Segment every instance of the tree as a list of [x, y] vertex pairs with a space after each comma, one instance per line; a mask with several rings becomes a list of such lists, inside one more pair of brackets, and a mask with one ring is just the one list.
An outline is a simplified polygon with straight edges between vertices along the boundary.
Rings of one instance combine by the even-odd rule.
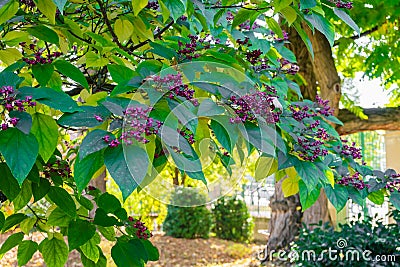
[[[1, 248], [1, 254], [17, 245], [21, 251], [18, 261], [23, 266], [38, 248], [48, 266], [63, 266], [70, 250], [79, 250], [84, 265], [105, 265], [105, 258], [98, 246], [100, 234], [114, 243], [111, 255], [117, 266], [143, 266], [148, 260], [158, 260], [158, 252], [148, 240], [151, 235], [142, 222], [129, 216], [117, 198], [87, 184], [106, 170], [119, 187], [124, 201], [133, 191], [149, 189], [164, 168], [174, 165], [186, 180], [190, 178], [200, 191], [206, 192], [218, 190], [207, 178], [207, 166], [223, 166], [227, 177], [221, 177], [220, 184], [236, 182], [234, 176], [244, 168], [246, 157], [258, 153], [256, 172], [261, 179], [273, 173], [281, 180], [281, 189], [286, 198], [298, 194], [302, 210], [306, 210], [316, 202], [322, 190], [337, 210], [342, 210], [349, 196], [360, 203], [367, 198], [380, 202], [386, 194], [399, 209], [398, 176], [391, 171], [382, 174], [360, 163], [360, 150], [340, 139], [332, 124], [341, 124], [326, 101], [317, 95], [315, 101], [304, 100], [298, 83], [301, 78], [294, 53], [284, 45], [290, 41], [281, 29], [283, 25], [293, 26], [312, 55], [313, 49], [317, 60], [318, 45], [312, 48], [313, 37], [307, 28], [321, 30], [330, 46], [334, 44], [332, 23], [326, 19], [322, 7], [331, 9], [352, 26], [353, 22], [343, 9], [346, 5], [337, 7], [331, 2], [301, 1], [258, 1], [247, 3], [236, 1], [197, 1], [167, 0], [154, 2], [145, 0], [72, 0], [68, 1], [44, 0], [12, 0], [0, 6], [1, 61], [4, 68], [0, 74], [2, 121], [0, 136], [1, 170], [0, 189], [9, 203], [14, 206], [14, 214], [6, 218], [1, 212], [0, 222], [3, 233], [18, 225], [24, 232], [13, 234]], [[40, 244], [22, 241], [32, 231], [42, 231], [46, 238]], [[284, 19], [279, 23], [273, 18], [277, 14]], [[376, 177], [367, 181], [363, 180], [366, 175]], [[47, 212], [41, 210], [40, 205], [48, 207]]]

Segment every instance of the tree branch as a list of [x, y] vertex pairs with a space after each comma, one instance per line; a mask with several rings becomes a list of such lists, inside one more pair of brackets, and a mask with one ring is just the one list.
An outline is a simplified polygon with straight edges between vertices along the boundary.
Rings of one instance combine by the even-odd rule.
[[345, 135], [363, 131], [386, 130], [400, 130], [400, 108], [371, 108], [369, 109], [364, 109], [364, 114], [368, 116], [368, 119], [365, 120], [361, 119], [354, 114], [349, 111], [345, 109], [340, 110], [339, 112], [338, 119], [342, 121], [344, 125], [337, 128], [338, 133], [341, 135]]
[[[366, 36], [378, 30], [379, 28], [380, 27], [376, 26], [372, 28], [363, 32], [358, 35], [354, 35], [350, 37], [345, 38], [347, 39], [350, 39], [355, 40], [360, 38], [364, 36]], [[335, 41], [333, 46], [337, 46], [339, 43], [338, 39], [337, 41]]]
[[107, 14], [107, 10], [103, 4], [102, 0], [97, 0], [98, 5], [99, 3], [100, 10], [102, 14], [104, 21], [112, 37], [114, 42], [116, 43], [118, 47], [126, 51], [126, 47], [125, 47], [119, 42], [118, 38], [115, 33], [109, 20]]
[[[174, 24], [174, 20], [173, 20], [170, 22], [162, 29], [154, 35], [154, 39], [158, 38], [167, 30]], [[147, 40], [137, 44], [129, 49], [131, 51], [133, 51], [147, 44], [150, 40], [148, 38]]]

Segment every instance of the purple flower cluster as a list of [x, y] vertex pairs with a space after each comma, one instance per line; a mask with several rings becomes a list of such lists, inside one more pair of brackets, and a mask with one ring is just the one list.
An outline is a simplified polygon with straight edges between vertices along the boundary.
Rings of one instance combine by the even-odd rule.
[[49, 162], [45, 165], [44, 166], [43, 175], [44, 173], [45, 178], [51, 178], [55, 176], [58, 176], [64, 179], [71, 177], [71, 169], [69, 165], [68, 161], [58, 159], [53, 162]]
[[[43, 64], [52, 63], [54, 59], [55, 59], [61, 56], [63, 54], [60, 52], [55, 52], [48, 54], [45, 56], [43, 56], [43, 52], [46, 50], [37, 48], [35, 44], [30, 44], [28, 48], [34, 52], [34, 58], [30, 58], [26, 57], [23, 58], [23, 61], [30, 65]], [[26, 43], [24, 42], [22, 42], [18, 44], [23, 47], [26, 47]]]
[[178, 96], [182, 97], [190, 101], [196, 106], [198, 105], [198, 101], [194, 97], [194, 90], [190, 89], [188, 85], [183, 83], [182, 79], [182, 75], [179, 73], [175, 75], [173, 74], [169, 74], [164, 77], [156, 76], [153, 77], [153, 81], [155, 82], [157, 87], [162, 89], [164, 88], [168, 88], [168, 95], [167, 95], [170, 99], [174, 99], [177, 95]]
[[339, 0], [331, 0], [330, 2], [334, 3], [338, 9], [339, 8], [352, 9], [353, 7], [353, 3], [351, 2], [346, 2]]
[[320, 114], [329, 117], [327, 116], [332, 116], [334, 114], [334, 110], [329, 106], [329, 100], [323, 100], [320, 96], [316, 95], [316, 103], [318, 104], [319, 108], [317, 110]]
[[190, 144], [193, 144], [195, 142], [194, 138], [194, 134], [187, 128], [186, 127], [180, 130], [178, 130], [179, 134], [185, 138]]
[[325, 141], [314, 138], [310, 138], [298, 137], [297, 142], [299, 147], [298, 156], [304, 160], [313, 162], [320, 156], [325, 156], [329, 153], [328, 152], [325, 148], [322, 147]]
[[295, 75], [299, 70], [300, 69], [299, 66], [293, 63], [292, 63], [286, 59], [282, 58], [281, 58], [277, 60], [279, 61], [281, 65], [280, 70], [284, 72], [285, 73], [292, 75]]
[[121, 139], [129, 145], [132, 144], [132, 138], [142, 143], [148, 143], [149, 141], [143, 136], [148, 136], [152, 134], [157, 134], [159, 129], [162, 125], [162, 122], [149, 117], [148, 115], [152, 109], [151, 107], [144, 109], [140, 107], [128, 107], [124, 112], [126, 120], [126, 125], [125, 132], [121, 134]]
[[[340, 153], [345, 156], [349, 156], [353, 158], [354, 159], [362, 159], [362, 155], [361, 150], [360, 148], [355, 147], [355, 142], [351, 142], [353, 143], [351, 145], [347, 144], [350, 142], [348, 140], [342, 139], [341, 140], [343, 144]], [[340, 149], [340, 146], [337, 147]]]
[[114, 139], [110, 140], [110, 136], [108, 135], [107, 135], [103, 137], [103, 139], [107, 144], [108, 142], [108, 146], [114, 148], [114, 147], [118, 147], [120, 145], [120, 141], [118, 139]]
[[362, 178], [358, 172], [356, 172], [352, 175], [348, 175], [343, 177], [339, 180], [338, 179], [337, 184], [340, 184], [346, 186], [351, 186], [359, 190], [363, 190], [365, 188], [369, 188], [370, 186], [363, 181]]
[[240, 123], [248, 121], [252, 122], [256, 122], [257, 118], [256, 117], [257, 115], [265, 119], [267, 123], [276, 123], [279, 121], [279, 117], [281, 113], [279, 109], [277, 110], [274, 104], [275, 97], [271, 96], [266, 92], [262, 92], [258, 91], [252, 94], [248, 94], [241, 97], [231, 96], [228, 103], [238, 116], [235, 118], [231, 118], [230, 121], [232, 123]]
[[144, 224], [144, 223], [139, 220], [134, 220], [130, 215], [128, 218], [129, 222], [133, 223], [131, 225], [131, 226], [136, 229], [136, 234], [137, 238], [142, 239], [147, 239], [153, 236], [152, 235], [152, 234]]
[[182, 60], [186, 59], [189, 60], [200, 57], [200, 53], [196, 52], [200, 49], [209, 49], [210, 47], [210, 43], [206, 39], [210, 36], [206, 36], [206, 38], [200, 38], [199, 36], [191, 35], [191, 34], [187, 37], [191, 40], [190, 41], [189, 43], [184, 43], [180, 41], [178, 41], [179, 51], [178, 49], [178, 54]]
[[149, 1], [146, 7], [147, 8], [155, 10], [158, 10], [159, 6], [158, 1], [151, 1], [151, 2]]

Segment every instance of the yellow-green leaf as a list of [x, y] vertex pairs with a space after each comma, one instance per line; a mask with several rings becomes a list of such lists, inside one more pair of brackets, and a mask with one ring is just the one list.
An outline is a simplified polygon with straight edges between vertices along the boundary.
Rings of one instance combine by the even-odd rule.
[[7, 48], [5, 49], [0, 51], [0, 61], [5, 63], [7, 66], [12, 64], [22, 58], [22, 55], [20, 51], [15, 48]]
[[104, 58], [97, 54], [93, 52], [88, 52], [86, 55], [86, 66], [89, 67], [102, 67], [108, 64], [109, 62], [109, 60], [105, 58]]
[[26, 32], [20, 31], [10, 31], [5, 35], [3, 39], [5, 44], [6, 44], [9, 46], [15, 46], [19, 44], [21, 42], [27, 41], [29, 36], [30, 35]]
[[276, 159], [272, 157], [268, 157], [260, 156], [256, 163], [255, 173], [254, 178], [255, 178], [257, 182], [269, 176], [277, 171], [278, 167], [278, 163]]
[[117, 19], [114, 25], [114, 31], [120, 41], [120, 42], [124, 42], [130, 39], [131, 36], [134, 30], [134, 28], [131, 22], [125, 19]]
[[335, 181], [334, 179], [334, 175], [332, 171], [330, 170], [326, 170], [325, 174], [327, 179], [333, 188], [334, 188]]
[[38, 0], [37, 3], [37, 7], [49, 20], [51, 24], [55, 24], [56, 6], [52, 0]]
[[0, 10], [0, 24], [2, 24], [12, 18], [17, 12], [19, 8], [19, 4], [18, 1], [14, 1], [11, 1], [4, 5]]
[[282, 181], [282, 190], [284, 194], [285, 197], [287, 197], [298, 193], [299, 191], [299, 180], [301, 180], [297, 177], [289, 177]]
[[148, 0], [132, 0], [132, 6], [134, 11], [134, 15], [137, 16], [140, 12], [141, 10], [147, 6], [148, 2]]

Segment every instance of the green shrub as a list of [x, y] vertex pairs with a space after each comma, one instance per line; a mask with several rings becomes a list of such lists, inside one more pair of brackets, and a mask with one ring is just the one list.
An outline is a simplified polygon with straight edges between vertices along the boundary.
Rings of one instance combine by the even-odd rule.
[[[291, 249], [298, 258], [296, 261], [296, 266], [383, 266], [399, 266], [400, 254], [400, 229], [397, 224], [384, 225], [381, 221], [377, 221], [369, 218], [365, 221], [357, 221], [344, 225], [340, 225], [341, 231], [336, 231], [327, 224], [318, 227], [312, 230], [304, 228], [300, 231], [300, 235]], [[307, 255], [307, 251], [314, 251], [316, 256], [314, 261], [313, 257], [301, 256]], [[386, 261], [379, 262], [375, 261], [377, 255], [385, 257]], [[337, 251], [332, 253], [332, 257], [329, 257], [329, 249]], [[389, 255], [395, 255], [394, 261], [390, 261]], [[344, 258], [339, 258], [341, 253]], [[325, 249], [325, 254], [322, 253]]]
[[205, 196], [198, 194], [194, 189], [190, 190], [187, 188], [178, 188], [172, 197], [173, 198], [171, 202], [180, 205], [186, 205], [189, 207], [185, 207], [170, 205], [168, 205], [167, 215], [163, 225], [166, 235], [179, 238], [208, 238], [210, 232], [212, 221], [211, 212], [204, 206], [199, 206], [191, 207], [190, 203], [205, 203]]
[[222, 239], [243, 242], [248, 242], [252, 237], [253, 229], [254, 225], [251, 217], [247, 208], [246, 203], [237, 196], [230, 196], [232, 197], [225, 196], [217, 201], [212, 210], [213, 215], [214, 219], [214, 225], [213, 230], [216, 234], [216, 236]]

